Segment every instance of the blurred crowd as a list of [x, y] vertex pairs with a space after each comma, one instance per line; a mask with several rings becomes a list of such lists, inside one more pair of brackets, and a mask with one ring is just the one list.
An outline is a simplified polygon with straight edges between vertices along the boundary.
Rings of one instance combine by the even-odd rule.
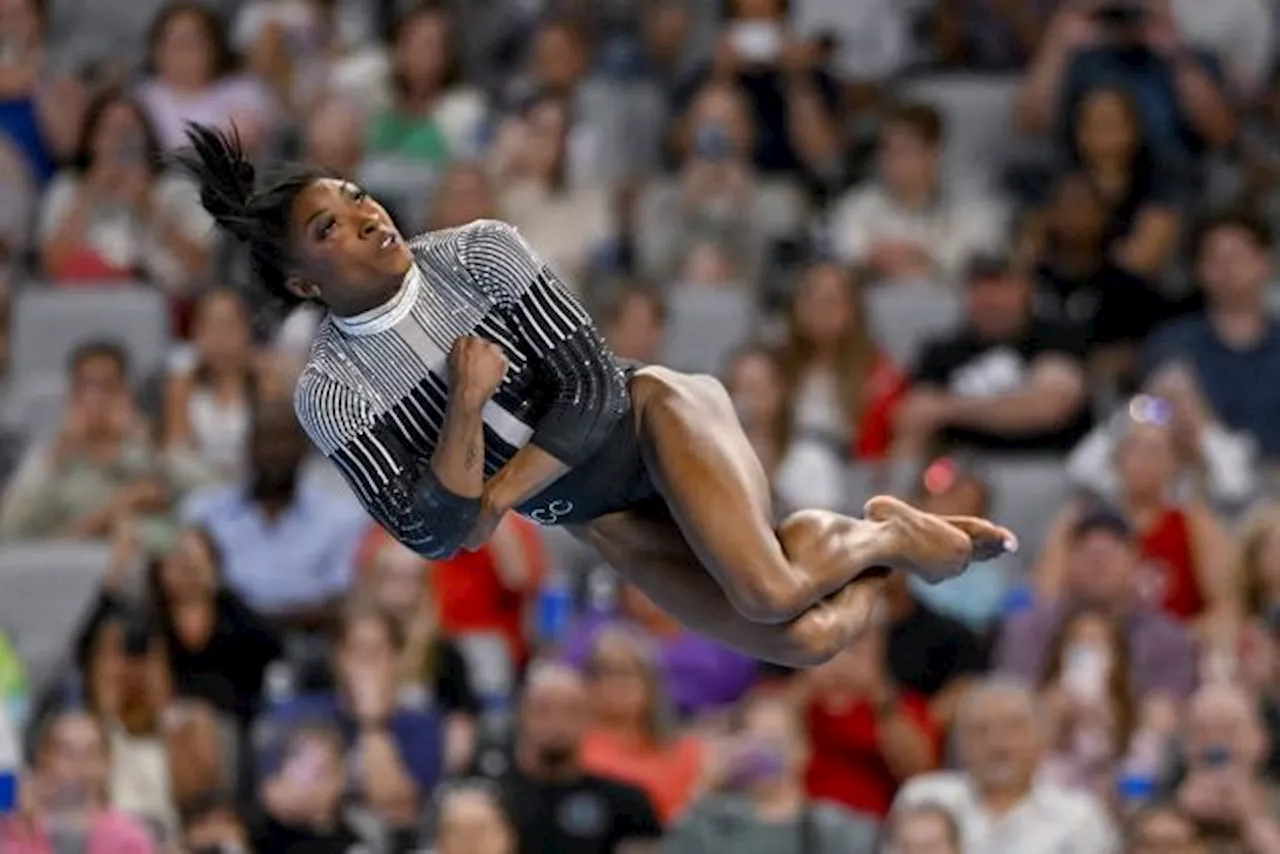
[[[1274, 231], [1280, 224], [1280, 8], [1260, 0], [0, 0], [0, 699], [23, 744], [19, 791], [0, 819], [2, 854], [659, 854], [1278, 854], [1280, 843], [1280, 362]], [[995, 514], [1021, 534], [1022, 550], [934, 588], [891, 576], [877, 625], [827, 666], [790, 674], [693, 635], [556, 531], [510, 517], [482, 550], [429, 564], [376, 529], [299, 430], [289, 396], [317, 317], [307, 306], [286, 315], [254, 286], [246, 252], [216, 233], [188, 179], [168, 165], [188, 120], [235, 128], [256, 161], [303, 160], [360, 183], [388, 206], [407, 235], [490, 217], [511, 221], [575, 288], [620, 356], [720, 376], [772, 481], [778, 512], [815, 505], [854, 512], [872, 492], [895, 492], [941, 514]]]

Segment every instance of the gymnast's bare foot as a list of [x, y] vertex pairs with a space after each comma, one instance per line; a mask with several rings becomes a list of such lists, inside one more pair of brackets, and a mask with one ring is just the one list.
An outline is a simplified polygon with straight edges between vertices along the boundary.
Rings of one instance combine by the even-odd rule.
[[968, 517], [942, 517], [919, 510], [898, 499], [887, 496], [877, 496], [867, 502], [864, 509], [865, 519], [885, 525], [891, 544], [886, 558], [878, 563], [913, 574], [931, 583], [943, 581], [962, 573], [972, 561], [989, 559], [1016, 547], [1016, 541], [1012, 533], [985, 520]]

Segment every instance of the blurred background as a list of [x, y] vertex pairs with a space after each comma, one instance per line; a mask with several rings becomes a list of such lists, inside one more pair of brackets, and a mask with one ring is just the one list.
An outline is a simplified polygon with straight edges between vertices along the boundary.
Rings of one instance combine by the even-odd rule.
[[[1280, 852], [1280, 350], [1272, 235], [1280, 214], [1280, 116], [1273, 0], [186, 0], [0, 0], [0, 709], [0, 850], [7, 854], [331, 852], [474, 854], [959, 854]], [[377, 531], [298, 429], [289, 396], [318, 317], [306, 307], [285, 317], [253, 290], [248, 257], [214, 232], [191, 184], [164, 164], [191, 120], [236, 127], [257, 161], [304, 160], [364, 184], [409, 234], [491, 217], [511, 221], [571, 282], [621, 356], [720, 376], [772, 480], [778, 512], [815, 505], [855, 512], [873, 492], [894, 492], [937, 512], [989, 515], [1020, 533], [1021, 551], [934, 588], [892, 578], [883, 623], [829, 665], [796, 675], [752, 661], [684, 630], [559, 532], [510, 517], [484, 550], [428, 564]]]

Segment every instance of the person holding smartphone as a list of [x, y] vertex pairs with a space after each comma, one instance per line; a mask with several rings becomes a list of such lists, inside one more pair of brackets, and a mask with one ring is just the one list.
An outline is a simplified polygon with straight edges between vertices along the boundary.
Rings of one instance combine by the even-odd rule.
[[1261, 770], [1266, 748], [1266, 736], [1259, 718], [1257, 701], [1244, 689], [1224, 682], [1203, 686], [1191, 700], [1186, 717], [1186, 748], [1187, 771], [1175, 795], [1176, 802], [1195, 822], [1211, 850], [1245, 851], [1249, 854], [1266, 854], [1280, 849], [1280, 798], [1263, 777]]
[[49, 719], [38, 735], [34, 769], [24, 788], [20, 810], [0, 821], [0, 850], [8, 854], [47, 854], [51, 852], [110, 852], [114, 854], [155, 854], [157, 848], [148, 830], [141, 823], [106, 806], [109, 757], [107, 734], [99, 721], [84, 712], [63, 712]]

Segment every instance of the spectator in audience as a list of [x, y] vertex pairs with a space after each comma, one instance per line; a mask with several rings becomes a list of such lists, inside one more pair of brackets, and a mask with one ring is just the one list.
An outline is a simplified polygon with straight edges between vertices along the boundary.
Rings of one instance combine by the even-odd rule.
[[969, 271], [964, 326], [954, 334], [926, 344], [915, 372], [912, 389], [899, 411], [895, 426], [896, 454], [919, 460], [937, 439], [949, 445], [995, 453], [1032, 452], [1045, 453], [1066, 452], [1088, 432], [1090, 421], [1084, 364], [1085, 342], [1075, 329], [1036, 317], [1033, 310], [1033, 287], [1030, 279], [1015, 269], [1007, 259], [988, 258], [977, 261]]
[[1134, 97], [1126, 88], [1099, 87], [1084, 92], [1070, 117], [1071, 144], [1069, 150], [1072, 167], [1080, 170], [1105, 202], [1108, 214], [1105, 238], [1108, 252], [1114, 263], [1113, 278], [1106, 282], [1107, 298], [1116, 304], [1110, 307], [1116, 314], [1134, 313], [1133, 327], [1122, 331], [1139, 338], [1149, 330], [1141, 324], [1160, 318], [1163, 303], [1151, 289], [1159, 285], [1177, 243], [1181, 208], [1186, 202], [1187, 187], [1181, 172], [1155, 149], [1142, 123]]
[[931, 719], [940, 729], [949, 728], [957, 705], [974, 676], [983, 672], [987, 665], [987, 651], [981, 638], [962, 623], [936, 611], [916, 594], [903, 573], [892, 573], [883, 586], [883, 603], [888, 621], [886, 643], [887, 665], [892, 681], [910, 693], [928, 701]]
[[863, 270], [870, 281], [919, 281], [948, 284], [958, 281], [974, 256], [1003, 249], [1006, 214], [994, 199], [972, 194], [960, 194], [944, 184], [941, 168], [941, 147], [945, 136], [942, 116], [931, 106], [907, 102], [891, 108], [882, 120], [877, 158], [879, 177], [876, 182], [855, 188], [837, 202], [831, 214], [831, 230], [836, 252], [842, 261]]
[[[303, 724], [288, 734], [280, 766], [261, 785], [262, 817], [254, 831], [254, 848], [261, 852], [305, 851], [320, 854], [349, 854], [362, 840], [342, 810], [344, 793], [348, 784], [348, 767], [344, 753], [342, 736], [334, 728], [313, 724]], [[388, 757], [375, 749], [364, 761], [376, 764]]]
[[845, 500], [839, 455], [825, 444], [792, 437], [792, 419], [787, 403], [788, 394], [782, 360], [776, 351], [757, 344], [748, 344], [738, 349], [729, 360], [725, 383], [748, 438], [761, 462], [774, 494], [775, 512], [781, 518], [791, 509], [806, 507], [838, 507]]
[[1206, 850], [1201, 841], [1196, 826], [1187, 815], [1173, 805], [1157, 804], [1140, 809], [1128, 819], [1126, 854], [1206, 854]]
[[565, 274], [567, 281], [582, 284], [616, 236], [610, 187], [602, 182], [570, 181], [567, 171], [571, 126], [568, 102], [542, 96], [527, 106], [519, 118], [506, 120], [493, 150], [498, 188], [498, 207], [502, 218], [517, 226], [538, 251]]
[[1280, 798], [1262, 777], [1262, 764], [1265, 758], [1266, 740], [1255, 702], [1243, 688], [1219, 683], [1203, 686], [1191, 700], [1186, 717], [1186, 743], [1187, 772], [1176, 792], [1177, 804], [1196, 824], [1210, 851], [1267, 852], [1280, 849]]
[[585, 771], [625, 782], [645, 791], [663, 824], [669, 824], [697, 797], [708, 766], [707, 745], [693, 735], [682, 735], [675, 731], [676, 720], [668, 701], [658, 665], [641, 637], [621, 630], [606, 630], [595, 637], [585, 673], [593, 720], [582, 741], [582, 766]]
[[288, 400], [255, 399], [249, 434], [249, 474], [243, 483], [212, 488], [190, 495], [182, 510], [187, 523], [202, 526], [209, 532], [222, 554], [227, 582], [250, 606], [287, 628], [320, 626], [332, 613], [333, 606], [351, 585], [355, 553], [368, 521], [354, 501], [329, 495], [299, 476], [309, 446]]
[[940, 0], [935, 13], [933, 34], [936, 54], [943, 64], [968, 70], [995, 72], [1021, 71], [1036, 52], [1058, 0], [1036, 0], [1032, 2], [992, 3], [981, 0]]
[[732, 851], [736, 854], [873, 854], [878, 826], [872, 818], [852, 813], [834, 803], [811, 800], [804, 790], [804, 770], [811, 753], [803, 725], [793, 706], [777, 698], [752, 698], [742, 711], [742, 726], [732, 740], [725, 773], [727, 792], [707, 797], [693, 805], [664, 841], [663, 854], [699, 854], [711, 851]]
[[127, 352], [115, 342], [101, 341], [82, 344], [73, 351], [68, 366], [70, 391], [58, 433], [52, 440], [34, 445], [27, 454], [0, 504], [0, 539], [105, 538], [121, 516], [140, 517], [149, 550], [163, 550], [171, 540], [174, 531], [167, 514], [176, 484], [167, 474], [161, 457], [152, 444], [148, 427], [137, 410], [129, 384], [129, 362]]
[[666, 304], [659, 291], [639, 286], [628, 286], [615, 293], [599, 316], [599, 322], [606, 341], [619, 358], [648, 364], [660, 361], [667, 316]]
[[[447, 560], [428, 562], [400, 545], [378, 525], [368, 528], [357, 562], [364, 571], [376, 570], [384, 561], [395, 569], [392, 575], [409, 583], [411, 567], [427, 579], [430, 587], [422, 592], [432, 605], [441, 632], [448, 637], [476, 634], [497, 633], [506, 640], [510, 660], [519, 667], [527, 662], [529, 652], [526, 635], [526, 616], [532, 598], [547, 570], [547, 557], [539, 526], [514, 514], [509, 514], [486, 543], [474, 551], [464, 551]], [[416, 595], [400, 606], [421, 604]]]
[[940, 731], [930, 715], [926, 698], [898, 684], [889, 669], [885, 628], [879, 627], [865, 631], [851, 646], [827, 664], [802, 676], [801, 692], [813, 747], [807, 771], [807, 791], [811, 797], [840, 803], [855, 811], [880, 818], [887, 815], [897, 789], [911, 778], [937, 767], [940, 748]]
[[662, 130], [663, 112], [632, 88], [631, 92], [599, 74], [588, 75], [592, 46], [589, 32], [579, 18], [570, 17], [576, 12], [587, 12], [591, 9], [566, 9], [560, 14], [549, 14], [539, 23], [526, 44], [527, 74], [516, 78], [511, 100], [517, 103], [530, 98], [556, 100], [564, 106], [573, 145], [565, 154], [563, 174], [569, 187], [610, 185], [643, 177], [657, 163]]
[[438, 796], [435, 846], [433, 850], [437, 854], [517, 854], [519, 843], [510, 819], [502, 803], [500, 793], [480, 781], [467, 781], [462, 783], [446, 786]]
[[475, 750], [480, 702], [475, 692], [468, 663], [455, 644], [443, 634], [437, 603], [427, 583], [427, 570], [420, 556], [388, 536], [378, 527], [372, 557], [362, 562], [362, 588], [368, 599], [394, 617], [405, 640], [398, 667], [399, 697], [407, 707], [437, 709], [444, 717], [444, 766], [447, 773], [454, 773], [471, 766]]
[[500, 780], [505, 802], [519, 837], [521, 854], [636, 854], [653, 851], [662, 828], [650, 800], [640, 791], [618, 781], [586, 773], [581, 766], [582, 739], [589, 721], [589, 702], [583, 682], [574, 671], [553, 663], [534, 663], [527, 677], [518, 717], [514, 767]]
[[322, 101], [311, 114], [304, 129], [303, 148], [303, 160], [335, 175], [355, 180], [359, 178], [365, 161], [365, 117], [360, 108], [348, 101], [334, 97]]
[[1175, 378], [1178, 383], [1190, 383], [1207, 404], [1205, 418], [1220, 421], [1229, 429], [1247, 432], [1256, 440], [1264, 460], [1271, 463], [1280, 457], [1280, 390], [1257, 380], [1280, 372], [1280, 335], [1268, 312], [1266, 300], [1273, 273], [1271, 255], [1274, 245], [1268, 226], [1246, 214], [1230, 213], [1209, 219], [1199, 230], [1195, 240], [1197, 271], [1204, 290], [1205, 310], [1157, 329], [1146, 343], [1142, 359], [1144, 376], [1156, 381], [1164, 370], [1177, 369], [1185, 375]]
[[889, 449], [894, 415], [906, 392], [906, 375], [880, 351], [871, 335], [860, 288], [848, 272], [833, 262], [819, 262], [809, 267], [803, 275], [791, 307], [787, 339], [781, 354], [792, 436], [829, 445], [836, 453], [862, 460], [882, 459]]
[[37, 740], [32, 778], [24, 787], [22, 809], [0, 819], [0, 849], [7, 854], [43, 854], [66, 851], [109, 852], [113, 854], [152, 854], [158, 850], [147, 829], [133, 819], [108, 807], [106, 797], [110, 750], [106, 733], [99, 722], [86, 713], [71, 711], [57, 714], [45, 723]]
[[886, 830], [886, 842], [882, 854], [962, 854], [960, 830], [955, 818], [948, 810], [939, 806], [925, 803], [918, 806], [896, 807], [889, 817]]
[[225, 765], [221, 728], [213, 711], [198, 701], [177, 699], [170, 675], [162, 634], [147, 614], [132, 606], [117, 604], [94, 611], [76, 644], [86, 706], [106, 727], [110, 746], [109, 794], [111, 805], [148, 823], [163, 844], [177, 838], [179, 832], [177, 806], [195, 793], [234, 784]]
[[1105, 801], [1111, 793], [1116, 760], [1124, 756], [1138, 723], [1137, 701], [1132, 687], [1133, 673], [1122, 625], [1108, 613], [1083, 608], [1065, 620], [1052, 640], [1040, 686], [1041, 706], [1046, 718], [1047, 770], [1060, 785], [1091, 791]]
[[25, 268], [34, 232], [33, 224], [40, 197], [40, 192], [20, 150], [7, 138], [0, 136], [0, 193], [7, 202], [0, 212], [0, 288], [7, 289], [17, 284], [16, 277]]
[[385, 82], [386, 94], [378, 100], [388, 103], [373, 119], [369, 130], [368, 150], [371, 157], [393, 156], [441, 171], [452, 158], [475, 156], [480, 140], [480, 131], [487, 114], [487, 106], [481, 93], [462, 84], [458, 53], [458, 33], [454, 33], [446, 4], [421, 3], [410, 8], [397, 18], [390, 36], [389, 66]]
[[637, 199], [634, 228], [637, 262], [644, 275], [658, 281], [668, 281], [681, 274], [681, 264], [700, 244], [715, 242], [731, 257], [734, 267], [744, 272], [743, 286], [757, 287], [770, 244], [799, 230], [804, 213], [794, 185], [783, 178], [768, 179], [757, 171], [751, 157], [755, 139], [749, 105], [743, 92], [730, 84], [712, 80], [697, 92], [686, 119], [690, 140], [674, 176], [651, 182]]
[[1121, 87], [1135, 93], [1143, 126], [1157, 149], [1175, 156], [1193, 156], [1230, 142], [1236, 134], [1236, 118], [1222, 82], [1219, 63], [1212, 57], [1185, 44], [1167, 0], [1138, 0], [1134, 2], [1099, 4], [1061, 3], [1023, 83], [1016, 102], [1017, 120], [1025, 132], [1041, 134], [1053, 131], [1060, 116], [1072, 116], [1087, 92], [1099, 87]]
[[1089, 175], [1073, 170], [1057, 178], [1046, 202], [1023, 219], [1018, 250], [1022, 262], [1035, 273], [1037, 309], [1046, 319], [1083, 328], [1087, 332], [1091, 367], [1096, 383], [1130, 388], [1134, 378], [1137, 341], [1169, 312], [1155, 282], [1144, 281], [1118, 267], [1112, 247], [1115, 227], [1108, 200]]
[[75, 144], [83, 111], [84, 95], [82, 87], [64, 75], [54, 76], [46, 47], [47, 5], [43, 0], [3, 0], [0, 4], [0, 42], [5, 43], [6, 61], [0, 75], [0, 135], [16, 146], [37, 184], [42, 186], [53, 174], [59, 159], [70, 154]]
[[[792, 30], [787, 19], [788, 5], [778, 0], [734, 0], [726, 5], [727, 18], [718, 38], [713, 63], [706, 76], [717, 81], [734, 83], [745, 92], [755, 124], [755, 159], [758, 169], [768, 174], [797, 174], [810, 181], [829, 186], [841, 182], [844, 167], [837, 115], [840, 97], [839, 86], [828, 68], [819, 44]], [[686, 121], [677, 133], [677, 142], [686, 148], [692, 141]]]
[[[441, 716], [433, 710], [409, 708], [398, 696], [398, 666], [407, 641], [395, 617], [378, 605], [356, 601], [344, 611], [338, 627], [333, 656], [335, 683], [334, 691], [300, 696], [275, 707], [261, 723], [258, 742], [266, 747], [259, 766], [270, 782], [308, 784], [315, 768], [305, 773], [292, 765], [295, 760], [309, 769], [315, 761], [300, 762], [301, 748], [289, 738], [306, 724], [321, 723], [332, 732], [325, 745], [326, 760], [335, 763], [340, 792], [345, 783], [354, 803], [366, 809], [383, 827], [397, 829], [414, 825], [425, 799], [441, 776], [443, 758]], [[343, 768], [358, 767], [348, 784], [343, 778]], [[350, 764], [357, 755], [361, 761], [357, 767]], [[281, 747], [295, 747], [293, 755]], [[273, 846], [264, 850], [287, 850]]]
[[181, 806], [183, 851], [195, 854], [249, 854], [250, 832], [239, 815], [236, 802], [229, 793], [213, 790], [194, 796]]
[[1121, 487], [1116, 464], [1119, 447], [1140, 425], [1166, 425], [1174, 445], [1175, 470], [1170, 473], [1169, 491], [1174, 497], [1190, 495], [1216, 509], [1233, 510], [1244, 507], [1257, 494], [1259, 477], [1256, 442], [1246, 433], [1230, 431], [1209, 416], [1208, 408], [1196, 385], [1184, 370], [1170, 370], [1159, 373], [1140, 395], [1133, 398], [1108, 420], [1098, 425], [1073, 451], [1067, 461], [1067, 476], [1079, 489], [1113, 503], [1121, 500]]
[[44, 198], [39, 227], [42, 264], [47, 274], [60, 282], [147, 279], [172, 292], [180, 292], [208, 268], [213, 221], [200, 205], [196, 190], [188, 181], [165, 170], [154, 131], [140, 105], [116, 89], [99, 94], [88, 108], [82, 134], [70, 169], [56, 177]]
[[1143, 600], [1138, 589], [1140, 574], [1140, 546], [1129, 524], [1116, 513], [1101, 508], [1084, 514], [1069, 527], [1065, 540], [1067, 550], [1065, 585], [1058, 599], [1037, 602], [1031, 610], [1011, 617], [1002, 630], [996, 656], [997, 670], [1034, 683], [1043, 672], [1050, 641], [1069, 614], [1083, 607], [1106, 611], [1122, 622], [1130, 659], [1133, 663], [1134, 688], [1141, 702], [1159, 696], [1182, 699], [1190, 695], [1195, 685], [1197, 668], [1196, 648], [1188, 630]]
[[461, 161], [453, 164], [443, 175], [433, 197], [433, 207], [428, 226], [433, 229], [446, 229], [465, 225], [478, 219], [497, 218], [497, 205], [494, 188], [488, 174], [480, 164], [473, 161]]
[[166, 380], [163, 430], [167, 451], [180, 459], [193, 455], [205, 467], [212, 467], [223, 480], [238, 481], [245, 473], [252, 403], [258, 392], [258, 371], [248, 307], [238, 292], [226, 286], [202, 291], [192, 307], [192, 348], [181, 361], [190, 361], [190, 366], [179, 363]]
[[228, 129], [233, 125], [248, 149], [256, 149], [268, 140], [277, 109], [268, 88], [259, 79], [235, 74], [235, 59], [228, 44], [222, 20], [215, 11], [194, 0], [176, 0], [163, 8], [154, 20], [148, 38], [150, 77], [138, 88], [137, 95], [148, 114], [162, 148], [170, 151], [186, 145], [185, 126], [190, 121]]
[[993, 680], [973, 688], [959, 708], [956, 725], [956, 742], [962, 770], [929, 773], [907, 781], [896, 802], [903, 808], [936, 803], [954, 815], [960, 827], [965, 849], [990, 854], [1037, 854], [1041, 852], [1092, 854], [1110, 854], [1120, 849], [1115, 828], [1103, 805], [1092, 794], [1064, 789], [1038, 775], [1043, 747], [1043, 735], [1034, 696], [1019, 684]]
[[[280, 643], [268, 626], [223, 582], [221, 554], [212, 538], [204, 530], [192, 529], [180, 534], [172, 551], [162, 560], [153, 562], [148, 575], [148, 593], [162, 635], [174, 691], [178, 696], [201, 700], [244, 725], [259, 711], [265, 673], [269, 664], [282, 654]], [[119, 588], [108, 592], [119, 597]]]
[[1228, 673], [1266, 698], [1280, 697], [1275, 690], [1279, 648], [1272, 640], [1280, 631], [1280, 506], [1273, 501], [1265, 501], [1252, 508], [1241, 524], [1237, 538], [1238, 558], [1232, 577], [1238, 588], [1243, 618], [1238, 634], [1216, 638], [1234, 666]]
[[[905, 578], [910, 587], [910, 599], [919, 604], [918, 609], [962, 622], [972, 633], [985, 634], [1000, 614], [1009, 587], [1019, 571], [1014, 555], [1006, 554], [996, 559], [972, 566], [961, 575], [932, 586], [911, 575]], [[913, 503], [927, 512], [943, 515], [967, 515], [988, 518], [992, 504], [991, 487], [978, 468], [954, 458], [942, 457], [924, 468], [915, 486]], [[946, 620], [938, 620], [933, 634], [940, 645], [949, 646], [942, 638], [967, 638], [968, 634]], [[972, 650], [978, 652], [976, 638]], [[975, 658], [974, 669], [981, 669]]]
[[[1140, 596], [1176, 619], [1230, 622], [1238, 618], [1239, 606], [1229, 573], [1233, 553], [1231, 540], [1208, 506], [1195, 498], [1179, 501], [1172, 494], [1177, 481], [1179, 441], [1162, 411], [1145, 412], [1142, 399], [1137, 407], [1130, 406], [1128, 424], [1120, 422], [1124, 435], [1117, 440], [1114, 462], [1119, 486], [1118, 507], [1137, 535], [1144, 564], [1138, 582]], [[1038, 590], [1051, 598], [1060, 595], [1067, 573], [1065, 536], [1076, 519], [1087, 511], [1074, 504], [1063, 509], [1064, 518], [1053, 526], [1036, 573]]]
[[656, 646], [664, 686], [677, 713], [683, 718], [691, 718], [721, 710], [741, 699], [755, 683], [759, 672], [758, 662], [691, 632], [655, 605], [642, 591], [630, 584], [621, 588], [617, 618], [587, 615], [577, 624], [563, 643], [564, 660], [581, 669], [587, 668], [597, 636], [609, 629], [617, 629], [637, 634]]

